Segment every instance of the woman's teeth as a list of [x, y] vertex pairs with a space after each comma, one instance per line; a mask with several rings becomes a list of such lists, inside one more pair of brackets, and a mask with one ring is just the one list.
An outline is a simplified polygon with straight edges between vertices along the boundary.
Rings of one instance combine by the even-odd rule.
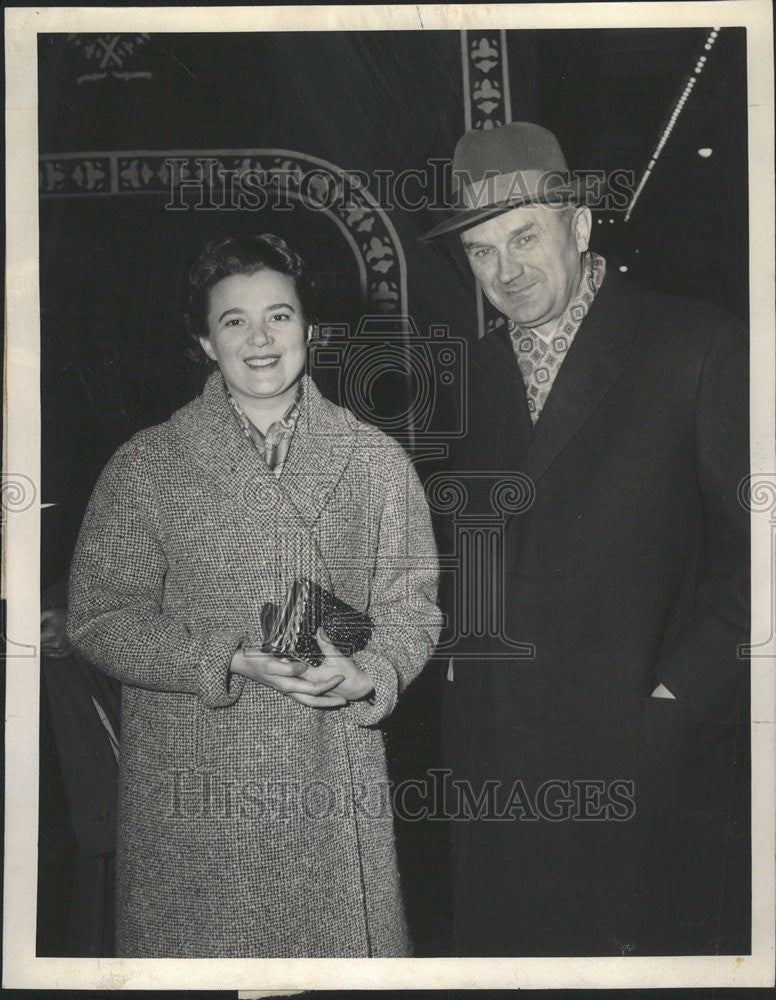
[[245, 363], [250, 367], [260, 368], [267, 367], [275, 363], [279, 359], [275, 356], [267, 358], [256, 358], [246, 359]]

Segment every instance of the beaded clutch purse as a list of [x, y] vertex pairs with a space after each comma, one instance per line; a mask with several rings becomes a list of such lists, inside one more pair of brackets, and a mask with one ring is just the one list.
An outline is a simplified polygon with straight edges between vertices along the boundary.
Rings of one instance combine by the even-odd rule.
[[262, 623], [264, 635], [262, 650], [277, 657], [301, 660], [312, 666], [319, 666], [324, 658], [316, 640], [316, 631], [321, 625], [333, 644], [347, 657], [365, 648], [372, 634], [373, 622], [368, 615], [356, 610], [316, 583], [306, 578], [294, 580], [281, 606], [270, 603], [265, 604], [262, 610]]

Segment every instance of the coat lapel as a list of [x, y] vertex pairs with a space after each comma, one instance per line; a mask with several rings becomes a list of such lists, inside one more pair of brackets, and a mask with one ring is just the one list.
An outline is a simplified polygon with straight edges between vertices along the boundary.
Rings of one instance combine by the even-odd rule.
[[250, 504], [262, 493], [262, 487], [270, 487], [271, 472], [261, 460], [240, 426], [227, 400], [222, 376], [216, 370], [208, 379], [201, 395], [173, 416], [172, 421], [193, 460], [209, 474], [226, 494], [233, 497], [239, 496]]
[[282, 474], [279, 479], [266, 465], [239, 425], [227, 400], [222, 375], [215, 371], [208, 380], [201, 396], [175, 415], [179, 434], [195, 461], [211, 475], [227, 495], [240, 498], [253, 509], [289, 503], [309, 528], [314, 524], [343, 473], [355, 444], [355, 422], [347, 412], [325, 400], [309, 377], [303, 375], [303, 392], [300, 413]]
[[625, 368], [616, 351], [632, 340], [637, 328], [638, 293], [619, 279], [607, 276], [579, 330], [563, 363], [534, 430], [522, 468], [535, 482], [541, 478], [569, 441], [588, 419], [624, 373]]
[[483, 439], [477, 432], [475, 448], [481, 458], [496, 468], [519, 468], [534, 433], [527, 405], [525, 389], [506, 327], [506, 325], [485, 338], [476, 345], [471, 373], [478, 383], [470, 398], [472, 404], [485, 407], [481, 413], [471, 411], [467, 413], [470, 431], [482, 427], [484, 431]]
[[353, 415], [324, 398], [313, 381], [306, 374], [303, 378], [303, 395], [299, 418], [279, 482], [280, 486], [297, 509], [308, 526], [312, 526], [317, 520], [342, 476], [354, 450], [357, 434], [357, 423]]

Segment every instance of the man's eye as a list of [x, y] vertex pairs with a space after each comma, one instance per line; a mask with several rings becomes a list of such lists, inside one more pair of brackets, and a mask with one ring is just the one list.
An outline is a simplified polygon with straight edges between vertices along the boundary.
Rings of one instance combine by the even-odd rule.
[[473, 256], [477, 258], [482, 258], [490, 254], [491, 250], [490, 248], [479, 248], [474, 251]]
[[532, 234], [526, 234], [518, 239], [518, 244], [522, 246], [532, 242], [536, 237]]
[[245, 322], [240, 318], [231, 318], [226, 320], [224, 324], [226, 326], [237, 326]]
[[276, 313], [271, 315], [270, 319], [273, 321], [284, 321], [290, 319], [290, 315], [287, 313]]

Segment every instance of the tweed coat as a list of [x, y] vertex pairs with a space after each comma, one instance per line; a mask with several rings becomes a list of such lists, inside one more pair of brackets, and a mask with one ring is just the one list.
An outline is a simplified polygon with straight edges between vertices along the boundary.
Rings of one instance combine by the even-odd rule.
[[[410, 953], [395, 855], [381, 721], [391, 712], [401, 691], [421, 670], [437, 639], [440, 617], [436, 604], [437, 560], [425, 498], [411, 463], [398, 444], [323, 398], [311, 380], [304, 375], [301, 412], [281, 479], [265, 466], [233, 416], [219, 372], [210, 377], [202, 395], [160, 425], [140, 432], [114, 454], [93, 491], [71, 569], [68, 628], [73, 642], [91, 660], [122, 683], [117, 929], [119, 955], [166, 957], [396, 956]], [[374, 703], [358, 702], [337, 710], [312, 709], [258, 683], [228, 673], [232, 655], [241, 643], [261, 644], [260, 612], [266, 601], [278, 602], [301, 571], [376, 621], [372, 640], [354, 659], [375, 681]]]
[[[510, 658], [500, 635], [485, 639], [454, 658], [452, 679], [443, 682], [446, 759], [455, 779], [471, 782], [475, 793], [489, 780], [498, 783], [501, 808], [515, 790], [511, 811], [501, 823], [475, 819], [454, 824], [458, 954], [546, 955], [700, 953], [748, 948], [745, 664], [738, 657], [739, 644], [747, 642], [749, 532], [747, 508], [739, 501], [739, 487], [749, 471], [746, 333], [734, 318], [711, 306], [641, 290], [614, 274], [608, 274], [569, 350], [536, 426], [531, 425], [522, 378], [506, 331], [486, 335], [469, 353], [469, 432], [455, 453], [455, 468], [493, 476], [519, 472], [532, 484], [531, 504], [505, 519], [503, 531], [504, 636], [533, 646], [532, 655]], [[659, 681], [677, 696], [674, 701], [650, 697]]]

